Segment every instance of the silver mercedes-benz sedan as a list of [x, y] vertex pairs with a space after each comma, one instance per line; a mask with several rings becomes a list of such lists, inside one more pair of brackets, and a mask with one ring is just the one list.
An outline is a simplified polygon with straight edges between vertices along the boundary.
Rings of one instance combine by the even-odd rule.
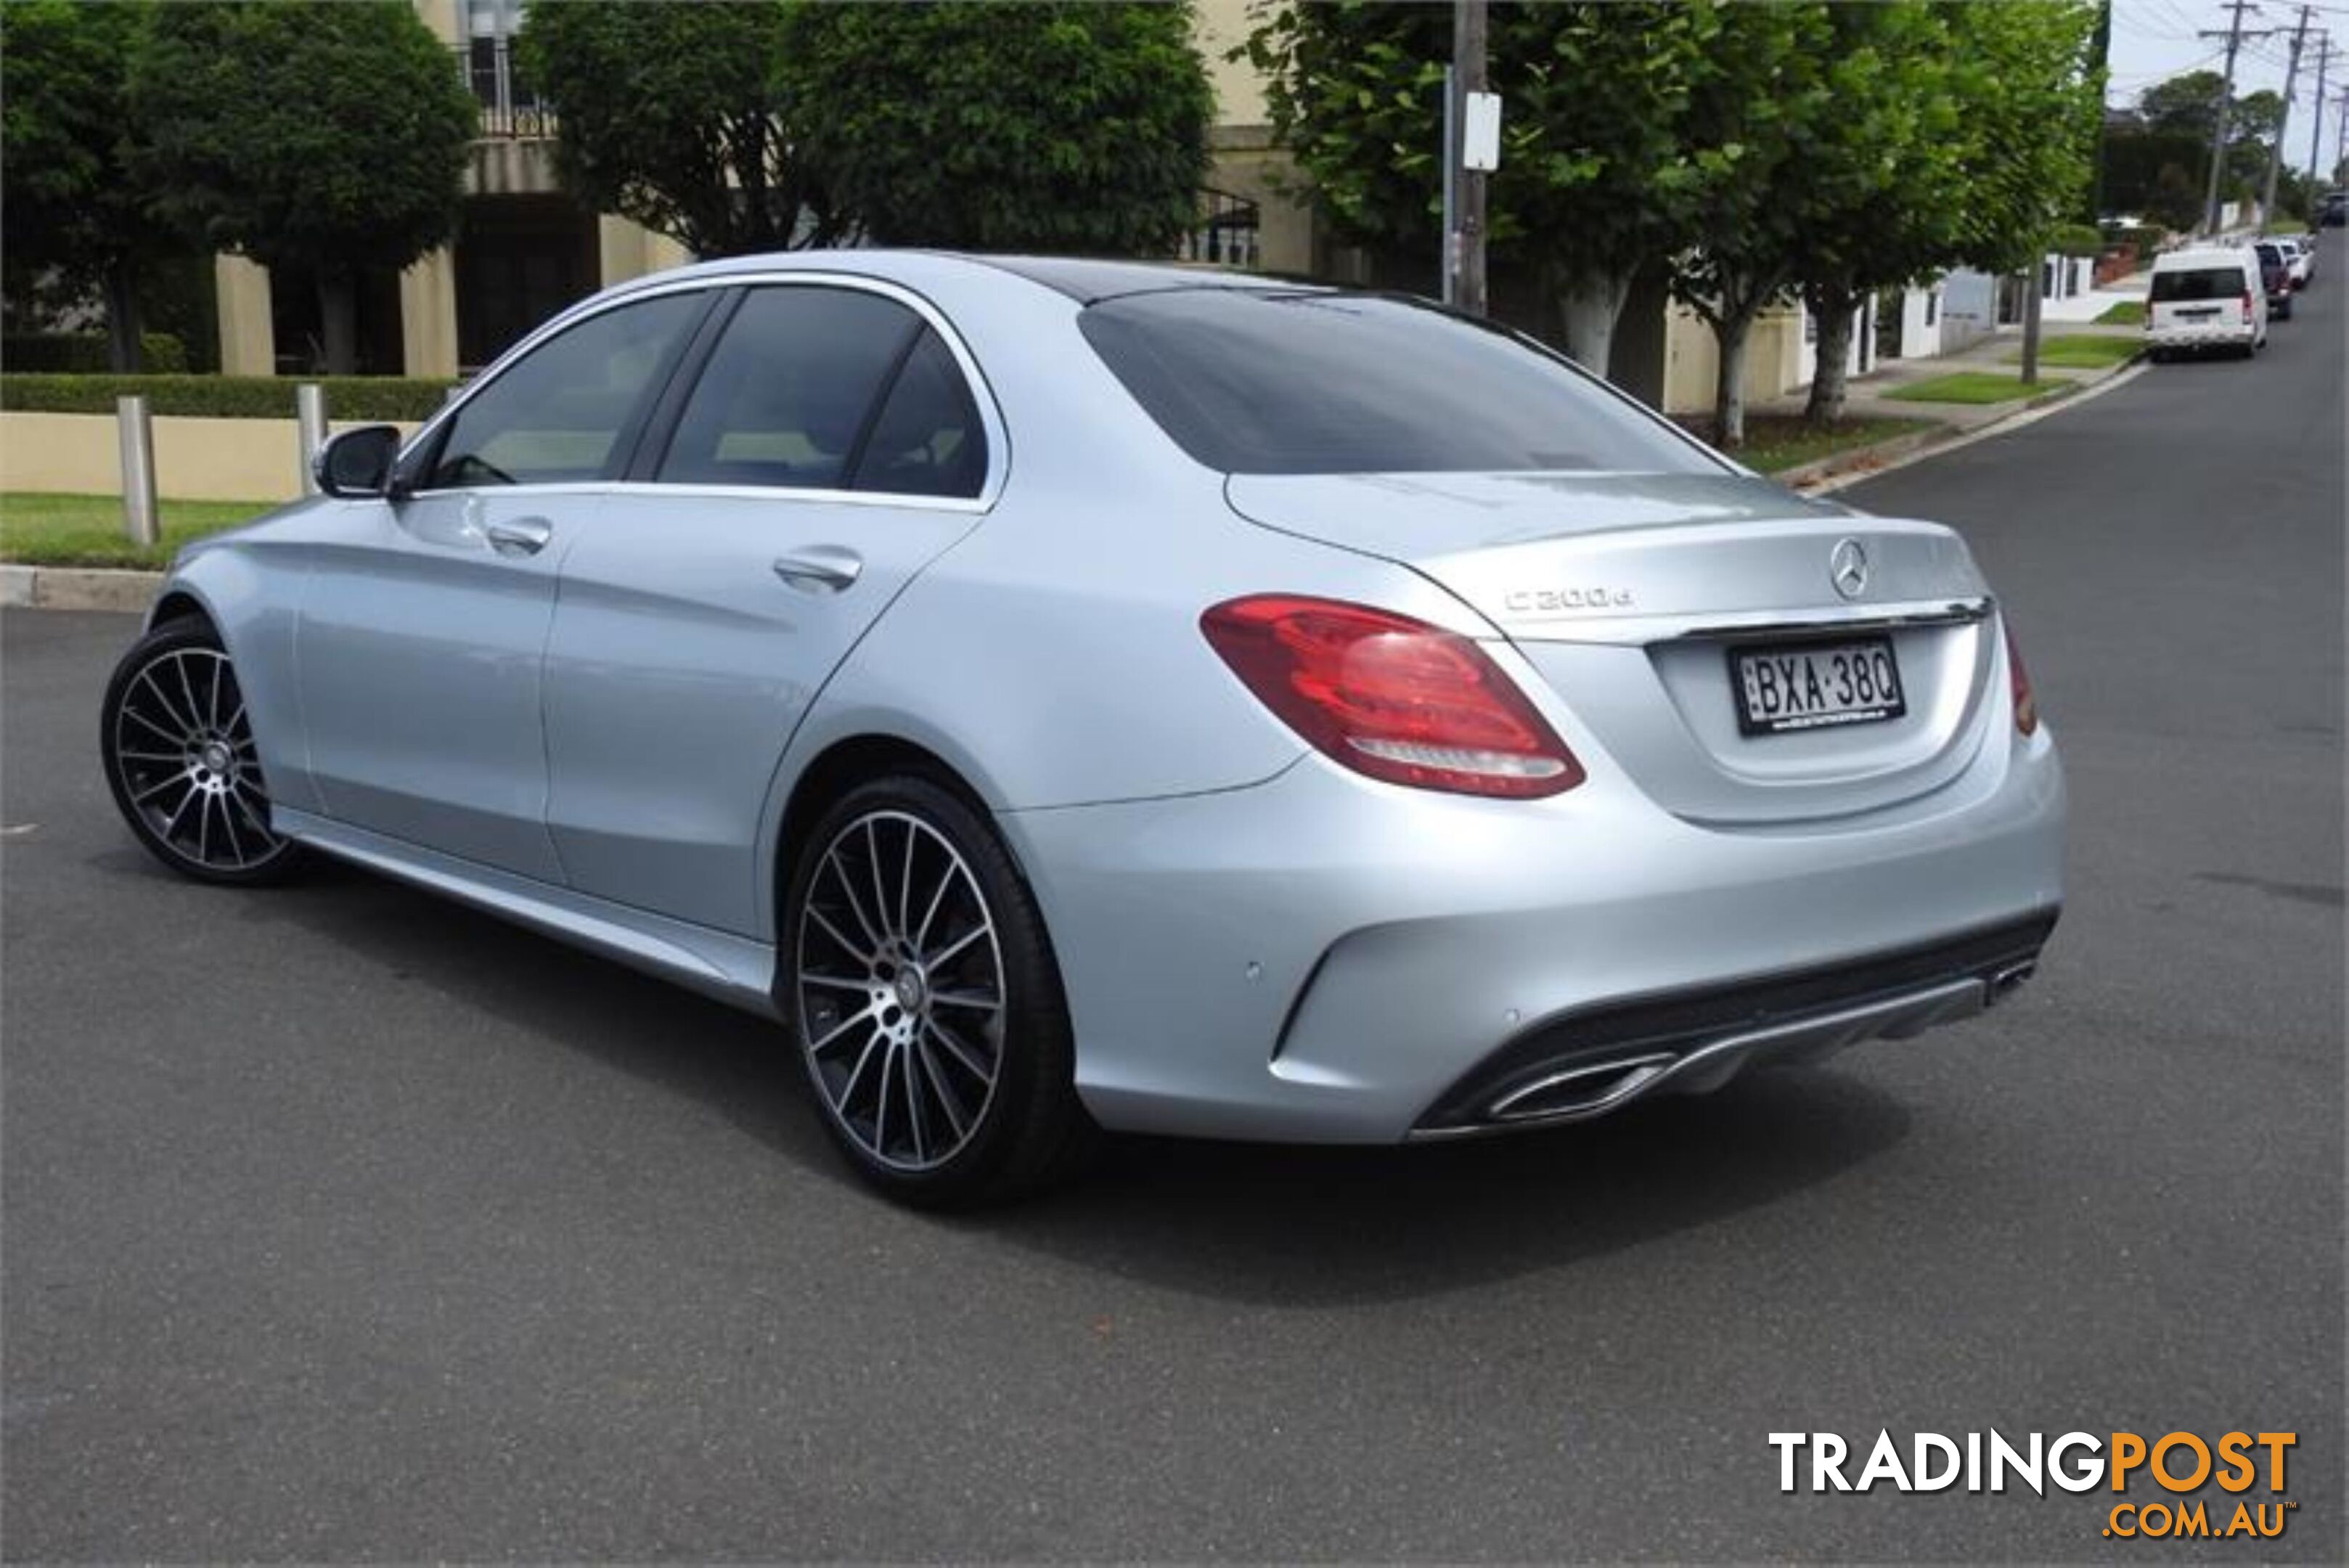
[[772, 1017], [787, 1029], [825, 1124], [855, 1168], [895, 1196], [939, 1204], [1008, 1197], [1062, 1171], [1099, 1127], [1267, 1139], [1392, 1143], [1560, 1124], [1976, 1012], [2027, 976], [2058, 914], [2064, 791], [2005, 618], [1961, 540], [1946, 528], [1805, 500], [1733, 464], [1529, 340], [1412, 299], [1142, 265], [857, 251], [697, 265], [607, 291], [548, 323], [405, 442], [388, 426], [344, 431], [319, 456], [321, 495], [186, 550], [104, 698], [103, 765], [129, 826], [175, 870], [221, 884], [263, 883], [317, 852], [411, 880]]

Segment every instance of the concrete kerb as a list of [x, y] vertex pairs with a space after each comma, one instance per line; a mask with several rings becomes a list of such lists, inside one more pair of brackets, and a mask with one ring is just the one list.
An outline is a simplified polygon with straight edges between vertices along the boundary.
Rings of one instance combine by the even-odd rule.
[[143, 613], [152, 603], [164, 579], [162, 573], [140, 570], [0, 564], [0, 607]]

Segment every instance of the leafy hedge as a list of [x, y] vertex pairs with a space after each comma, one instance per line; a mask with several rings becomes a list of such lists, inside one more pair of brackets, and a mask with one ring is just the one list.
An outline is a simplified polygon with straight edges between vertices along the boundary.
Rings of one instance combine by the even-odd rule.
[[[102, 333], [47, 333], [43, 334], [11, 334], [0, 338], [0, 366], [12, 372], [51, 373], [105, 373], [109, 362], [109, 339]], [[144, 362], [150, 373], [186, 373], [190, 368], [186, 347], [179, 336], [150, 331], [140, 336]]]
[[[0, 409], [16, 411], [113, 414], [119, 396], [144, 394], [152, 414], [234, 418], [294, 418], [297, 380], [289, 378], [186, 375], [33, 374], [0, 373]], [[325, 388], [328, 417], [337, 421], [416, 421], [428, 418], [440, 407], [455, 380], [378, 377], [310, 378]]]

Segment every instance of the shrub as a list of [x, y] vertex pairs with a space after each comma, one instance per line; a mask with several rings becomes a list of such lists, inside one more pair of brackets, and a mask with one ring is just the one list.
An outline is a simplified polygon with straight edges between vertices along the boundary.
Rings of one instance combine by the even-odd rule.
[[[0, 338], [0, 366], [9, 372], [106, 373], [109, 368], [109, 342], [101, 333], [49, 333], [46, 334], [11, 334]], [[184, 342], [175, 335], [150, 331], [140, 337], [146, 371], [158, 374], [184, 373], [191, 369]]]
[[[119, 396], [145, 394], [152, 414], [234, 418], [294, 418], [296, 379], [293, 378], [177, 375], [26, 374], [0, 373], [0, 409], [16, 411], [113, 414]], [[336, 421], [417, 421], [428, 418], [441, 406], [454, 380], [378, 377], [312, 378], [325, 388], [328, 414]]]
[[2102, 252], [2106, 243], [2104, 235], [2093, 225], [2076, 224], [2059, 225], [2049, 240], [2049, 249], [2064, 255], [2092, 257]]

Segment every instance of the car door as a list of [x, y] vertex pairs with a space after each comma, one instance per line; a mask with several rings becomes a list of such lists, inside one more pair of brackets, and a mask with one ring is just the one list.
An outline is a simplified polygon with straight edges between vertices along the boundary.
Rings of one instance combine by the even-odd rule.
[[713, 295], [678, 292], [597, 312], [531, 348], [467, 398], [405, 456], [390, 499], [356, 501], [336, 540], [317, 552], [303, 596], [296, 645], [297, 678], [312, 774], [329, 817], [407, 842], [545, 881], [562, 880], [545, 824], [546, 771], [542, 722], [542, 669], [561, 560], [575, 521], [629, 458], [633, 440]]
[[782, 750], [810, 702], [859, 638], [919, 570], [974, 526], [1001, 483], [1004, 448], [999, 421], [968, 358], [943, 321], [911, 296], [860, 280], [809, 279], [748, 287], [712, 320], [647, 432], [636, 466], [570, 543], [547, 653], [545, 697], [550, 830], [574, 888], [681, 919], [755, 937], [764, 934], [773, 890], [756, 857], [764, 808]]

